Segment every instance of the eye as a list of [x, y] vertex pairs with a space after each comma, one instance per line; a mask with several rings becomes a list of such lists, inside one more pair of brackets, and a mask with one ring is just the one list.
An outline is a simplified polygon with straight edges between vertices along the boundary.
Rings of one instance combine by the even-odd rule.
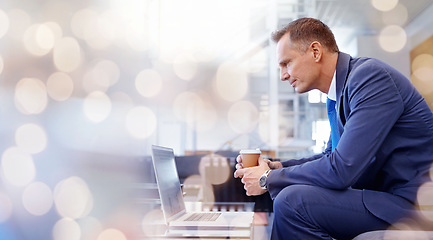
[[290, 61], [286, 62], [282, 62], [278, 65], [280, 65], [280, 68], [288, 68], [290, 65]]

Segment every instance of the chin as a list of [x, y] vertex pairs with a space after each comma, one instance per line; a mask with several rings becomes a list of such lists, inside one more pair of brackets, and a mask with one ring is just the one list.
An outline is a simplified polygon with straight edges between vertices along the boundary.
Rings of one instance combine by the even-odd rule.
[[304, 90], [306, 89], [298, 88], [300, 87], [296, 87], [294, 88], [296, 92], [301, 94], [302, 93], [308, 92]]

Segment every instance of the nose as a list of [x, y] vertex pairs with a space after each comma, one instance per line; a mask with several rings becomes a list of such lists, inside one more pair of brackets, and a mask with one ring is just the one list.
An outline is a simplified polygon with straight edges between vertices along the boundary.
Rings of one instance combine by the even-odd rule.
[[281, 81], [285, 81], [289, 80], [290, 76], [287, 70], [285, 69], [281, 69], [280, 75]]

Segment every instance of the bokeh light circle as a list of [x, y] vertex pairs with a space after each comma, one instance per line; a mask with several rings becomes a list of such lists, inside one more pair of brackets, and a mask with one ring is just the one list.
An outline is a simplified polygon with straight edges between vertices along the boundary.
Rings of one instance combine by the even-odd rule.
[[433, 55], [425, 53], [424, 53], [416, 56], [413, 60], [411, 65], [412, 71], [416, 71], [418, 68], [423, 67], [433, 67]]
[[28, 185], [23, 191], [22, 200], [24, 208], [31, 214], [36, 216], [40, 216], [46, 214], [51, 208], [53, 204], [53, 198], [51, 189], [44, 183], [40, 182], [35, 182]]
[[216, 78], [216, 91], [220, 97], [225, 100], [233, 102], [242, 99], [246, 94], [248, 90], [248, 76], [247, 72], [245, 68], [238, 64], [232, 63], [227, 62], [220, 65], [217, 71]]
[[26, 50], [30, 53], [37, 56], [42, 56], [47, 54], [54, 47], [55, 39], [54, 34], [50, 28], [42, 24], [32, 24], [25, 32], [23, 38], [23, 42]]
[[256, 126], [258, 122], [259, 116], [258, 110], [255, 105], [248, 101], [239, 101], [231, 106], [228, 112], [228, 121], [229, 125], [234, 132], [239, 133], [247, 133], [253, 130]]
[[36, 169], [31, 155], [25, 152], [17, 147], [12, 147], [5, 150], [2, 155], [2, 159], [1, 164], [4, 177], [9, 182], [13, 185], [18, 186], [24, 186], [32, 182], [36, 175]]
[[126, 118], [126, 128], [131, 136], [140, 139], [144, 139], [148, 137], [154, 133], [156, 129], [157, 125], [157, 120], [156, 116], [151, 109], [143, 106], [137, 106], [128, 111]]
[[402, 27], [395, 25], [390, 25], [381, 30], [380, 34], [379, 35], [379, 43], [382, 49], [383, 49], [388, 52], [397, 52], [403, 49], [406, 44], [407, 40], [407, 36], [405, 31]]
[[418, 79], [428, 82], [431, 82], [432, 78], [431, 70], [432, 72], [433, 70], [433, 55], [427, 54], [420, 54], [414, 58], [411, 65], [412, 71]]
[[16, 130], [15, 135], [15, 140], [18, 147], [28, 153], [33, 154], [39, 153], [45, 149], [47, 145], [47, 138], [46, 133], [41, 126], [35, 124], [29, 123], [30, 124], [25, 124], [21, 126]]
[[38, 27], [35, 38], [37, 44], [40, 48], [50, 50], [54, 47], [55, 41], [55, 35], [54, 33], [50, 27], [44, 24], [42, 24]]
[[139, 72], [139, 73], [136, 77], [135, 82], [135, 86], [138, 92], [143, 96], [148, 98], [152, 97], [156, 95], [161, 91], [162, 87], [162, 78], [160, 74], [156, 71], [151, 69], [146, 69]]
[[81, 218], [87, 216], [93, 207], [93, 198], [92, 194], [89, 189], [87, 183], [82, 179], [78, 177], [74, 176], [61, 181], [55, 187], [53, 196], [56, 209], [60, 216], [73, 219]]
[[[56, 22], [45, 22], [44, 25], [50, 29], [53, 34], [54, 38], [54, 43], [61, 39], [62, 39], [63, 35], [63, 31], [60, 25]], [[55, 46], [51, 46], [52, 49]]]
[[61, 72], [56, 72], [52, 74], [51, 74], [47, 80], [46, 86], [48, 94], [51, 98], [57, 101], [64, 101], [70, 98], [73, 92], [74, 88], [74, 84], [72, 79], [68, 74]]
[[396, 7], [398, 3], [398, 0], [371, 0], [371, 3], [373, 7], [380, 11], [385, 11], [383, 12], [389, 11]]
[[430, 85], [433, 85], [433, 68], [427, 67], [420, 67], [422, 68], [418, 68], [414, 73], [415, 77], [418, 79], [427, 83], [430, 83]]
[[46, 108], [48, 101], [47, 95], [47, 91], [45, 85], [41, 80], [34, 78], [22, 78], [17, 84], [15, 88], [15, 104], [18, 110], [25, 114], [38, 114], [44, 111]]
[[424, 96], [429, 96], [433, 91], [433, 56], [429, 54], [421, 54], [416, 56], [412, 62], [411, 67], [412, 71], [411, 80], [418, 90]]
[[63, 218], [56, 222], [56, 223], [53, 228], [52, 232], [53, 240], [80, 240], [81, 238], [81, 231], [80, 227], [78, 223], [72, 219], [68, 218]]
[[90, 121], [95, 122], [100, 122], [106, 119], [109, 115], [111, 111], [112, 106], [110, 98], [103, 92], [99, 91], [96, 91], [91, 93], [85, 98], [83, 106], [84, 113], [85, 115]]
[[98, 240], [127, 240], [126, 236], [119, 230], [118, 229], [110, 228], [108, 229], [106, 229], [100, 233], [97, 239]]
[[81, 53], [81, 49], [79, 43], [73, 38], [69, 37], [65, 37], [58, 41], [55, 45], [53, 51], [53, 61], [58, 70], [66, 72], [71, 72], [77, 69], [80, 64], [82, 60]]

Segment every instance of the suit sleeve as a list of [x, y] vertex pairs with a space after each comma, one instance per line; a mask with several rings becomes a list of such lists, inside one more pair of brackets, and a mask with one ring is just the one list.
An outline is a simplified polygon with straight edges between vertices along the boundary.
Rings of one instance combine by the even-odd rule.
[[346, 120], [343, 133], [337, 146], [333, 152], [326, 151], [320, 158], [297, 165], [272, 171], [267, 180], [268, 188], [272, 198], [276, 197], [281, 190], [287, 186], [295, 184], [314, 185], [332, 189], [345, 189], [351, 186], [375, 159], [375, 155], [379, 148], [385, 140], [389, 132], [403, 111], [403, 103], [399, 93], [389, 73], [377, 63], [365, 63], [350, 74], [347, 80], [347, 85], [344, 102], [349, 105], [350, 113]]

